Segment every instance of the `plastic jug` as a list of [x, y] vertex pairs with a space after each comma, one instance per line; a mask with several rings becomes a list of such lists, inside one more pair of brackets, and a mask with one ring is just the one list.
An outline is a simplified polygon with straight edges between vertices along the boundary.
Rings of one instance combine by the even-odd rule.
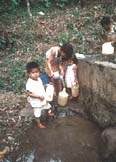
[[114, 47], [113, 47], [111, 42], [107, 42], [103, 44], [102, 47], [102, 54], [107, 55], [114, 54]]
[[64, 89], [60, 92], [59, 91], [58, 98], [58, 104], [61, 106], [66, 106], [66, 105], [68, 101], [68, 93], [66, 92], [66, 88], [62, 88]]
[[79, 86], [78, 82], [76, 82], [72, 85], [71, 92], [73, 97], [77, 97], [79, 94]]
[[60, 74], [59, 71], [55, 71], [53, 74], [53, 78], [55, 79], [59, 79], [60, 78]]
[[46, 88], [46, 100], [48, 101], [52, 101], [53, 100], [54, 90], [54, 86], [52, 84], [48, 84]]

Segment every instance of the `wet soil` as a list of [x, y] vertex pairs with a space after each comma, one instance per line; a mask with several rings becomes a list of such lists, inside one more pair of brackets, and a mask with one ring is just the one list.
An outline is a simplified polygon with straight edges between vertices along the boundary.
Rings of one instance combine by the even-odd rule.
[[67, 117], [59, 117], [53, 121], [49, 122], [46, 129], [41, 129], [35, 128], [37, 127], [33, 125], [25, 137], [22, 137], [22, 146], [20, 146], [20, 151], [17, 152], [12, 154], [8, 162], [100, 162], [99, 152], [100, 134], [100, 130], [92, 123], [86, 119], [83, 118], [78, 116], [69, 116]]

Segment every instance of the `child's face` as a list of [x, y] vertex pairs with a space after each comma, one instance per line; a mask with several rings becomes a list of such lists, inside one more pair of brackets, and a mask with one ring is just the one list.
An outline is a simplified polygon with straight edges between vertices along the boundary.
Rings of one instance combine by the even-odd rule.
[[36, 80], [38, 79], [40, 73], [38, 68], [33, 68], [30, 72], [29, 74], [28, 74], [31, 79]]

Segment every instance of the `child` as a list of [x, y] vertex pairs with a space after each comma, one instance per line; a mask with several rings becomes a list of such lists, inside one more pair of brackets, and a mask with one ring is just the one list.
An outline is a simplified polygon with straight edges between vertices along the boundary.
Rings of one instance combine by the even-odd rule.
[[[46, 99], [46, 95], [43, 84], [39, 76], [40, 72], [38, 64], [35, 62], [29, 62], [26, 67], [27, 73], [29, 78], [28, 79], [26, 84], [26, 88], [28, 97], [28, 101], [31, 105], [33, 109], [35, 118], [36, 118], [37, 124], [38, 127], [41, 128], [45, 128], [45, 126], [40, 122], [40, 118], [42, 110], [44, 109], [48, 109], [50, 110], [50, 107], [51, 107], [49, 103], [47, 103]], [[49, 114], [50, 112], [49, 110]]]
[[54, 73], [53, 74], [54, 67], [52, 66], [52, 62], [53, 62], [55, 58], [60, 58], [64, 56], [68, 55], [68, 57], [72, 57], [73, 51], [73, 46], [71, 44], [67, 43], [63, 44], [62, 46], [58, 45], [60, 46], [54, 46], [49, 49], [46, 53], [46, 65], [47, 75], [48, 73], [49, 77], [52, 77]]
[[116, 26], [113, 21], [111, 17], [109, 16], [103, 16], [103, 17], [100, 22], [103, 30], [102, 32], [102, 36], [103, 38], [106, 42], [110, 42], [115, 43], [116, 41]]
[[104, 40], [104, 42], [102, 46], [102, 61], [110, 61], [112, 62], [115, 58], [114, 52], [115, 48], [113, 47], [115, 47], [116, 39], [116, 28], [114, 22], [113, 24], [113, 19], [109, 16], [103, 16], [103, 18], [102, 18], [100, 23], [101, 23], [103, 29], [103, 33], [102, 36]]
[[71, 89], [74, 84], [77, 83], [78, 83], [77, 74], [77, 60], [74, 55], [72, 58], [67, 59], [67, 63], [66, 61], [67, 66], [65, 75], [65, 79], [67, 90], [68, 94], [69, 92], [70, 98], [71, 100], [73, 98], [71, 93]]
[[111, 17], [109, 16], [103, 16], [103, 17], [100, 22], [102, 27], [104, 30], [104, 32], [111, 33], [112, 33], [116, 32], [115, 25], [114, 26], [113, 21]]

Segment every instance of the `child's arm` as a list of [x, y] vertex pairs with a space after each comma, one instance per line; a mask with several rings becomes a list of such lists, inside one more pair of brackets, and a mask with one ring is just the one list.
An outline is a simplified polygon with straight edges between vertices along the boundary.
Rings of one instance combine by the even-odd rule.
[[77, 81], [77, 66], [78, 65], [74, 64], [73, 69], [75, 81]]
[[65, 74], [65, 69], [64, 65], [60, 64], [59, 67], [60, 73], [63, 78]]
[[43, 96], [39, 96], [27, 90], [27, 96], [28, 96], [39, 99], [42, 101], [44, 100], [44, 97]]

